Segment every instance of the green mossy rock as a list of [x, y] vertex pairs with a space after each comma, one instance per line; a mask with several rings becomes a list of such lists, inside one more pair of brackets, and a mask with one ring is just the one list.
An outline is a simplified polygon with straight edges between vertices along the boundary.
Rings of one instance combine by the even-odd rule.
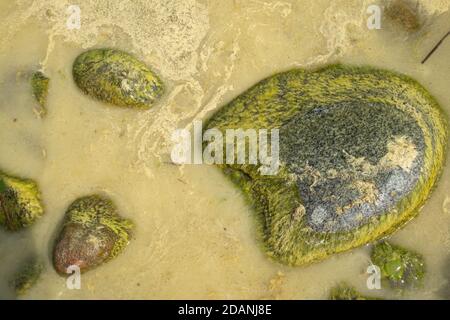
[[47, 113], [47, 109], [46, 108], [47, 102], [48, 90], [50, 79], [43, 74], [43, 73], [39, 71], [34, 73], [33, 74], [31, 78], [31, 85], [33, 94], [38, 103], [40, 107], [39, 113], [42, 117], [43, 116]]
[[281, 263], [298, 266], [321, 260], [331, 255], [369, 243], [393, 232], [415, 217], [436, 183], [443, 166], [448, 133], [446, 118], [434, 98], [418, 83], [409, 77], [388, 71], [367, 67], [334, 65], [313, 71], [298, 69], [274, 75], [260, 82], [222, 108], [211, 117], [204, 129], [216, 128], [225, 135], [226, 129], [279, 129], [279, 171], [274, 175], [261, 175], [261, 164], [223, 164], [219, 165], [242, 190], [256, 213], [259, 234], [267, 254]]
[[78, 266], [81, 272], [88, 271], [117, 256], [129, 243], [133, 226], [132, 222], [120, 217], [115, 206], [111, 200], [103, 196], [94, 195], [81, 198], [72, 203], [67, 210], [63, 227], [55, 246], [53, 256], [54, 267], [59, 274], [66, 274], [68, 267], [73, 266]]
[[376, 298], [367, 297], [360, 294], [357, 290], [352, 287], [347, 285], [343, 283], [331, 289], [330, 293], [329, 300], [376, 300]]
[[77, 57], [73, 65], [73, 76], [76, 84], [83, 92], [101, 101], [123, 107], [146, 109], [150, 108], [160, 97], [163, 93], [164, 89], [161, 81], [156, 74], [149, 69], [146, 65], [127, 53], [118, 50], [110, 49], [95, 49], [83, 53]]
[[16, 231], [31, 225], [40, 217], [44, 214], [44, 209], [41, 200], [41, 195], [37, 184], [32, 180], [13, 177], [0, 172], [0, 225], [4, 225], [9, 231]]
[[371, 256], [372, 263], [380, 268], [382, 279], [387, 280], [392, 288], [399, 289], [410, 289], [419, 288], [423, 285], [423, 281], [425, 274], [425, 265], [423, 257], [418, 254], [387, 242], [381, 242], [374, 245]]
[[18, 297], [25, 295], [29, 290], [32, 287], [37, 283], [39, 279], [44, 268], [43, 264], [37, 260], [33, 259], [26, 263], [23, 267], [14, 277], [10, 284]]

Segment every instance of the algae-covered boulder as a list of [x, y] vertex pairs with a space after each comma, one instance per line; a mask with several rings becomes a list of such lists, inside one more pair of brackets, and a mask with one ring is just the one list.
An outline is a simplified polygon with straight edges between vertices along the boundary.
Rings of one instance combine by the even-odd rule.
[[331, 289], [330, 292], [329, 296], [329, 300], [376, 300], [376, 298], [368, 297], [364, 296], [361, 294], [354, 288], [344, 283], [342, 283], [337, 286]]
[[425, 275], [425, 263], [422, 256], [412, 251], [407, 250], [401, 247], [383, 241], [374, 245], [371, 255], [372, 263], [380, 268], [382, 279], [387, 280], [390, 286], [396, 289], [409, 289], [418, 288], [423, 285], [423, 279]]
[[[259, 233], [268, 255], [280, 262], [290, 265], [302, 265], [323, 259], [332, 254], [345, 251], [368, 243], [393, 232], [415, 216], [428, 197], [439, 176], [443, 164], [447, 139], [447, 120], [434, 98], [419, 84], [409, 77], [388, 71], [367, 67], [334, 65], [313, 71], [297, 69], [275, 75], [260, 82], [219, 110], [208, 121], [204, 131], [215, 128], [226, 137], [226, 129], [256, 130], [261, 134], [263, 128], [277, 137], [275, 129], [279, 129], [279, 141], [261, 135], [258, 142], [260, 156], [274, 146], [273, 151], [279, 150], [279, 161], [260, 161], [250, 165], [250, 156], [244, 164], [219, 164], [242, 190], [256, 213]], [[280, 164], [273, 173], [262, 171], [264, 163]]]
[[33, 94], [35, 98], [38, 103], [40, 108], [38, 112], [41, 116], [45, 115], [47, 111], [46, 107], [47, 103], [48, 90], [50, 79], [41, 72], [37, 71], [32, 75], [30, 80]]
[[155, 73], [150, 70], [146, 65], [129, 54], [118, 50], [110, 49], [95, 49], [83, 53], [77, 57], [73, 65], [73, 76], [76, 84], [83, 92], [101, 101], [123, 107], [127, 107], [143, 109], [148, 109], [158, 100], [164, 91], [162, 82]]
[[38, 281], [44, 268], [43, 264], [39, 261], [35, 259], [31, 259], [25, 263], [19, 271], [15, 274], [13, 279], [9, 282], [18, 297], [25, 295], [31, 287], [33, 287]]
[[23, 179], [7, 175], [4, 173], [0, 172], [0, 225], [4, 225], [9, 231], [16, 231], [31, 225], [40, 217], [44, 214], [44, 209], [41, 200], [41, 195], [37, 184], [33, 180], [27, 179]]
[[53, 258], [54, 266], [57, 272], [65, 275], [69, 267], [74, 266], [78, 266], [81, 272], [88, 271], [113, 258], [123, 251], [129, 242], [133, 225], [131, 221], [121, 218], [115, 206], [111, 200], [103, 196], [95, 195], [80, 198], [71, 204], [66, 213], [63, 228], [56, 242], [54, 249]]

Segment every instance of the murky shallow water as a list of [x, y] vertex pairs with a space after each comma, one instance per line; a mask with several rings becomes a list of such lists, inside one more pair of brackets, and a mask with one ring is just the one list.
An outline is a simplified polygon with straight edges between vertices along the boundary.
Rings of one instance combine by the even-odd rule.
[[[360, 248], [307, 267], [289, 268], [268, 260], [259, 248], [254, 235], [252, 215], [240, 194], [217, 169], [207, 166], [175, 166], [168, 164], [171, 132], [187, 125], [195, 118], [201, 119], [265, 76], [294, 67], [312, 67], [337, 61], [356, 64], [368, 64], [398, 71], [413, 76], [432, 92], [446, 110], [450, 113], [450, 63], [450, 41], [445, 42], [424, 66], [419, 62], [450, 27], [449, 0], [422, 1], [429, 17], [423, 30], [417, 35], [409, 36], [388, 26], [368, 31], [366, 7], [374, 1], [263, 1], [257, 0], [185, 1], [80, 1], [82, 23], [80, 31], [66, 28], [68, 0], [14, 1], [0, 0], [0, 165], [5, 171], [34, 178], [41, 186], [47, 213], [31, 229], [13, 234], [0, 230], [0, 298], [14, 297], [7, 283], [19, 263], [32, 252], [36, 252], [46, 261], [46, 269], [40, 281], [25, 298], [162, 298], [253, 298], [311, 299], [327, 297], [329, 288], [344, 280], [364, 293], [391, 298], [450, 298], [450, 169], [446, 168], [437, 189], [418, 217], [391, 238], [394, 242], [414, 249], [424, 255], [428, 269], [425, 288], [399, 296], [383, 290], [371, 291], [366, 288], [366, 268], [369, 262], [369, 248]], [[67, 207], [75, 198], [97, 191], [108, 192], [117, 203], [123, 215], [132, 218], [137, 225], [135, 237], [123, 254], [101, 267], [82, 276], [82, 290], [69, 290], [51, 266], [51, 251], [55, 234]], [[92, 46], [118, 47], [135, 54], [155, 69], [168, 86], [166, 97], [152, 110], [145, 112], [128, 111], [106, 106], [83, 95], [74, 85], [71, 74], [72, 62], [79, 53]], [[51, 79], [47, 118], [39, 120], [33, 111], [35, 104], [29, 90], [27, 73], [41, 66]]]

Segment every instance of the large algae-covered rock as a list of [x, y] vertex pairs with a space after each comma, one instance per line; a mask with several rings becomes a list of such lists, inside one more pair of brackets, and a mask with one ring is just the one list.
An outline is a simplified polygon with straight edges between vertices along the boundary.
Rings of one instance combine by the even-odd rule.
[[372, 251], [371, 256], [372, 263], [380, 268], [382, 278], [388, 281], [390, 286], [396, 289], [403, 289], [418, 288], [422, 286], [425, 273], [425, 263], [423, 257], [417, 253], [410, 251], [399, 246], [394, 245], [384, 241], [375, 245]]
[[434, 98], [417, 82], [406, 76], [375, 68], [334, 65], [314, 71], [298, 69], [278, 74], [262, 81], [236, 98], [211, 117], [205, 129], [217, 128], [221, 133], [229, 129], [279, 129], [279, 169], [274, 175], [261, 175], [261, 164], [226, 164], [220, 165], [244, 192], [256, 212], [261, 237], [268, 255], [285, 264], [302, 265], [323, 259], [334, 253], [342, 252], [370, 242], [393, 232], [415, 216], [428, 197], [437, 180], [443, 164], [447, 137], [447, 125], [446, 120]]
[[27, 179], [23, 179], [7, 175], [1, 172], [0, 173], [0, 225], [4, 225], [9, 231], [16, 231], [31, 225], [40, 217], [44, 214], [44, 209], [41, 200], [41, 195], [37, 184], [33, 180]]
[[123, 107], [146, 109], [150, 108], [153, 104], [162, 94], [164, 90], [162, 82], [155, 73], [150, 70], [146, 65], [129, 54], [118, 50], [110, 49], [95, 49], [83, 53], [77, 57], [73, 65], [73, 76], [76, 83], [83, 92], [101, 101]]
[[115, 206], [111, 200], [103, 196], [93, 195], [81, 198], [72, 203], [67, 210], [63, 227], [55, 246], [53, 256], [54, 267], [59, 274], [66, 274], [69, 267], [74, 266], [78, 266], [81, 272], [88, 271], [113, 258], [123, 251], [129, 242], [133, 225], [131, 221], [121, 218]]

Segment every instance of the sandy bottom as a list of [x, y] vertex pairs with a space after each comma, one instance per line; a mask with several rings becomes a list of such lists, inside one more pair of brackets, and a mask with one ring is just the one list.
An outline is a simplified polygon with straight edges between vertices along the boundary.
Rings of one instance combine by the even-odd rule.
[[[269, 260], [260, 249], [255, 238], [253, 217], [242, 196], [215, 167], [195, 165], [179, 167], [169, 163], [170, 135], [174, 129], [186, 126], [194, 119], [201, 119], [262, 78], [295, 67], [313, 67], [338, 61], [355, 64], [368, 64], [398, 71], [413, 76], [427, 88], [450, 113], [450, 63], [450, 38], [424, 66], [419, 62], [450, 27], [449, 1], [423, 1], [428, 19], [419, 34], [409, 35], [383, 23], [381, 30], [368, 30], [366, 8], [374, 1], [196, 1], [192, 0], [174, 1], [78, 1], [81, 9], [81, 30], [71, 30], [66, 27], [68, 0], [16, 1], [0, 0], [0, 166], [7, 172], [36, 179], [41, 187], [47, 213], [32, 228], [18, 233], [0, 232], [0, 299], [13, 297], [8, 281], [20, 263], [31, 253], [38, 254], [47, 264], [40, 282], [23, 298], [31, 299], [110, 298], [173, 299], [177, 298], [310, 299], [325, 299], [331, 286], [344, 280], [366, 294], [391, 298], [450, 298], [450, 169], [446, 167], [438, 187], [418, 217], [390, 238], [393, 242], [412, 248], [424, 255], [427, 265], [426, 285], [423, 289], [399, 296], [388, 290], [368, 290], [366, 269], [370, 261], [368, 247], [359, 248], [307, 267], [293, 268], [283, 266]], [[51, 251], [56, 233], [68, 205], [77, 197], [99, 191], [106, 192], [116, 201], [123, 215], [136, 222], [135, 238], [118, 258], [82, 276], [82, 290], [68, 290], [64, 279], [56, 274], [51, 265]], [[154, 109], [144, 112], [122, 110], [91, 100], [76, 89], [71, 74], [72, 62], [79, 53], [93, 46], [121, 48], [135, 54], [155, 69], [167, 85], [167, 95]], [[47, 118], [39, 119], [33, 110], [36, 106], [28, 84], [29, 72], [40, 68], [51, 78]]]

